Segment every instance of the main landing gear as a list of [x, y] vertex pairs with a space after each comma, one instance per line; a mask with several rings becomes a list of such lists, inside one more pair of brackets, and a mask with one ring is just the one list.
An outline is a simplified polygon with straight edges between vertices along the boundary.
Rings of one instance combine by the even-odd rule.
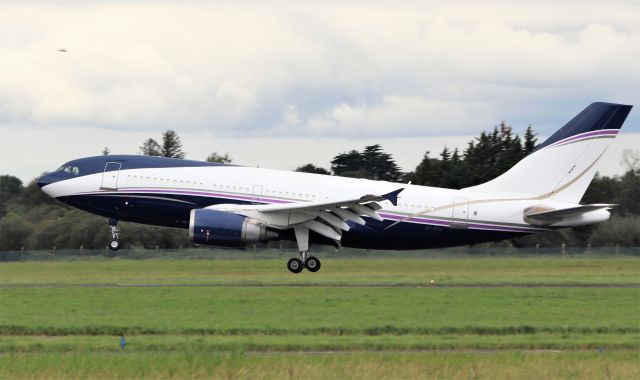
[[109, 249], [115, 251], [119, 249], [120, 247], [119, 237], [118, 235], [119, 229], [117, 225], [118, 221], [115, 219], [108, 219], [108, 225], [110, 226], [112, 237], [108, 245]]
[[321, 265], [320, 261], [317, 257], [313, 256], [309, 256], [308, 251], [300, 251], [300, 258], [291, 258], [287, 263], [287, 269], [293, 273], [299, 273], [305, 268], [311, 272], [316, 272], [320, 269]]
[[300, 273], [305, 268], [311, 272], [317, 272], [321, 266], [321, 262], [317, 257], [309, 255], [309, 230], [305, 227], [294, 227], [297, 242], [300, 253], [298, 258], [291, 258], [287, 263], [287, 269], [293, 273]]

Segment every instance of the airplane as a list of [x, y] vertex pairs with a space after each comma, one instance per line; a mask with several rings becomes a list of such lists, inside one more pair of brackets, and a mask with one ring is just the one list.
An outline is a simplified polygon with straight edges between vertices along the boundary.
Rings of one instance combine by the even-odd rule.
[[614, 205], [605, 203], [582, 205], [580, 201], [596, 172], [596, 164], [619, 131], [631, 109], [631, 105], [597, 102], [591, 104], [505, 173], [488, 182], [463, 189], [449, 189], [388, 182], [178, 159], [135, 155], [112, 155], [83, 158], [67, 162], [58, 169], [39, 178], [37, 183], [46, 194], [69, 205], [107, 218], [112, 234], [109, 249], [120, 249], [118, 220], [187, 229], [191, 240], [195, 245], [235, 247], [274, 240], [288, 240], [297, 242], [299, 255], [286, 262], [289, 272], [300, 273], [304, 268], [313, 273], [321, 268], [321, 261], [309, 253], [310, 244], [385, 250], [409, 250], [455, 246], [495, 241], [562, 228], [580, 226], [607, 220]]

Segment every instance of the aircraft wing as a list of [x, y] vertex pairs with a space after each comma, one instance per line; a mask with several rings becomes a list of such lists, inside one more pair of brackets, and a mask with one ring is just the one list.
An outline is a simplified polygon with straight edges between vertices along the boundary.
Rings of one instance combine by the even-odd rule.
[[297, 234], [301, 231], [308, 233], [309, 229], [332, 240], [339, 241], [342, 235], [342, 231], [348, 231], [350, 227], [346, 222], [350, 221], [364, 226], [365, 221], [361, 216], [366, 216], [380, 221], [384, 220], [376, 212], [382, 208], [377, 202], [390, 201], [393, 205], [397, 205], [398, 194], [405, 188], [401, 188], [386, 194], [380, 195], [367, 194], [357, 198], [352, 198], [335, 201], [303, 202], [288, 204], [249, 205], [213, 205], [206, 208], [230, 212], [258, 219], [271, 226], [280, 229], [295, 228]]
[[395, 206], [397, 203], [398, 194], [404, 189], [402, 188], [389, 193], [381, 195], [374, 195], [370, 194], [361, 196], [362, 197], [336, 201], [299, 203], [289, 204], [290, 205], [274, 204], [259, 206], [261, 211], [264, 212], [292, 211], [292, 210], [301, 211], [307, 210], [308, 211], [322, 209], [320, 210], [342, 207], [349, 207], [349, 205], [362, 205], [371, 202], [378, 202], [388, 200]]

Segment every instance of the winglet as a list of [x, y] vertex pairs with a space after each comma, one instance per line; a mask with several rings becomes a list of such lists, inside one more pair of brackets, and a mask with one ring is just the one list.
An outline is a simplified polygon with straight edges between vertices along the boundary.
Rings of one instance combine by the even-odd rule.
[[404, 190], [404, 188], [399, 188], [401, 189], [398, 189], [389, 193], [382, 195], [382, 197], [389, 201], [395, 206], [397, 206], [398, 194]]

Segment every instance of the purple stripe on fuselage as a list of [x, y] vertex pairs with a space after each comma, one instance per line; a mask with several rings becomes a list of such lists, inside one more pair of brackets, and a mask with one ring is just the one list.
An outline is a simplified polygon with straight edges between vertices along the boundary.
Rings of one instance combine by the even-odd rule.
[[467, 225], [470, 229], [495, 230], [503, 231], [520, 232], [541, 232], [545, 229], [538, 229], [525, 227], [505, 226], [499, 226], [475, 223], [471, 223]]

